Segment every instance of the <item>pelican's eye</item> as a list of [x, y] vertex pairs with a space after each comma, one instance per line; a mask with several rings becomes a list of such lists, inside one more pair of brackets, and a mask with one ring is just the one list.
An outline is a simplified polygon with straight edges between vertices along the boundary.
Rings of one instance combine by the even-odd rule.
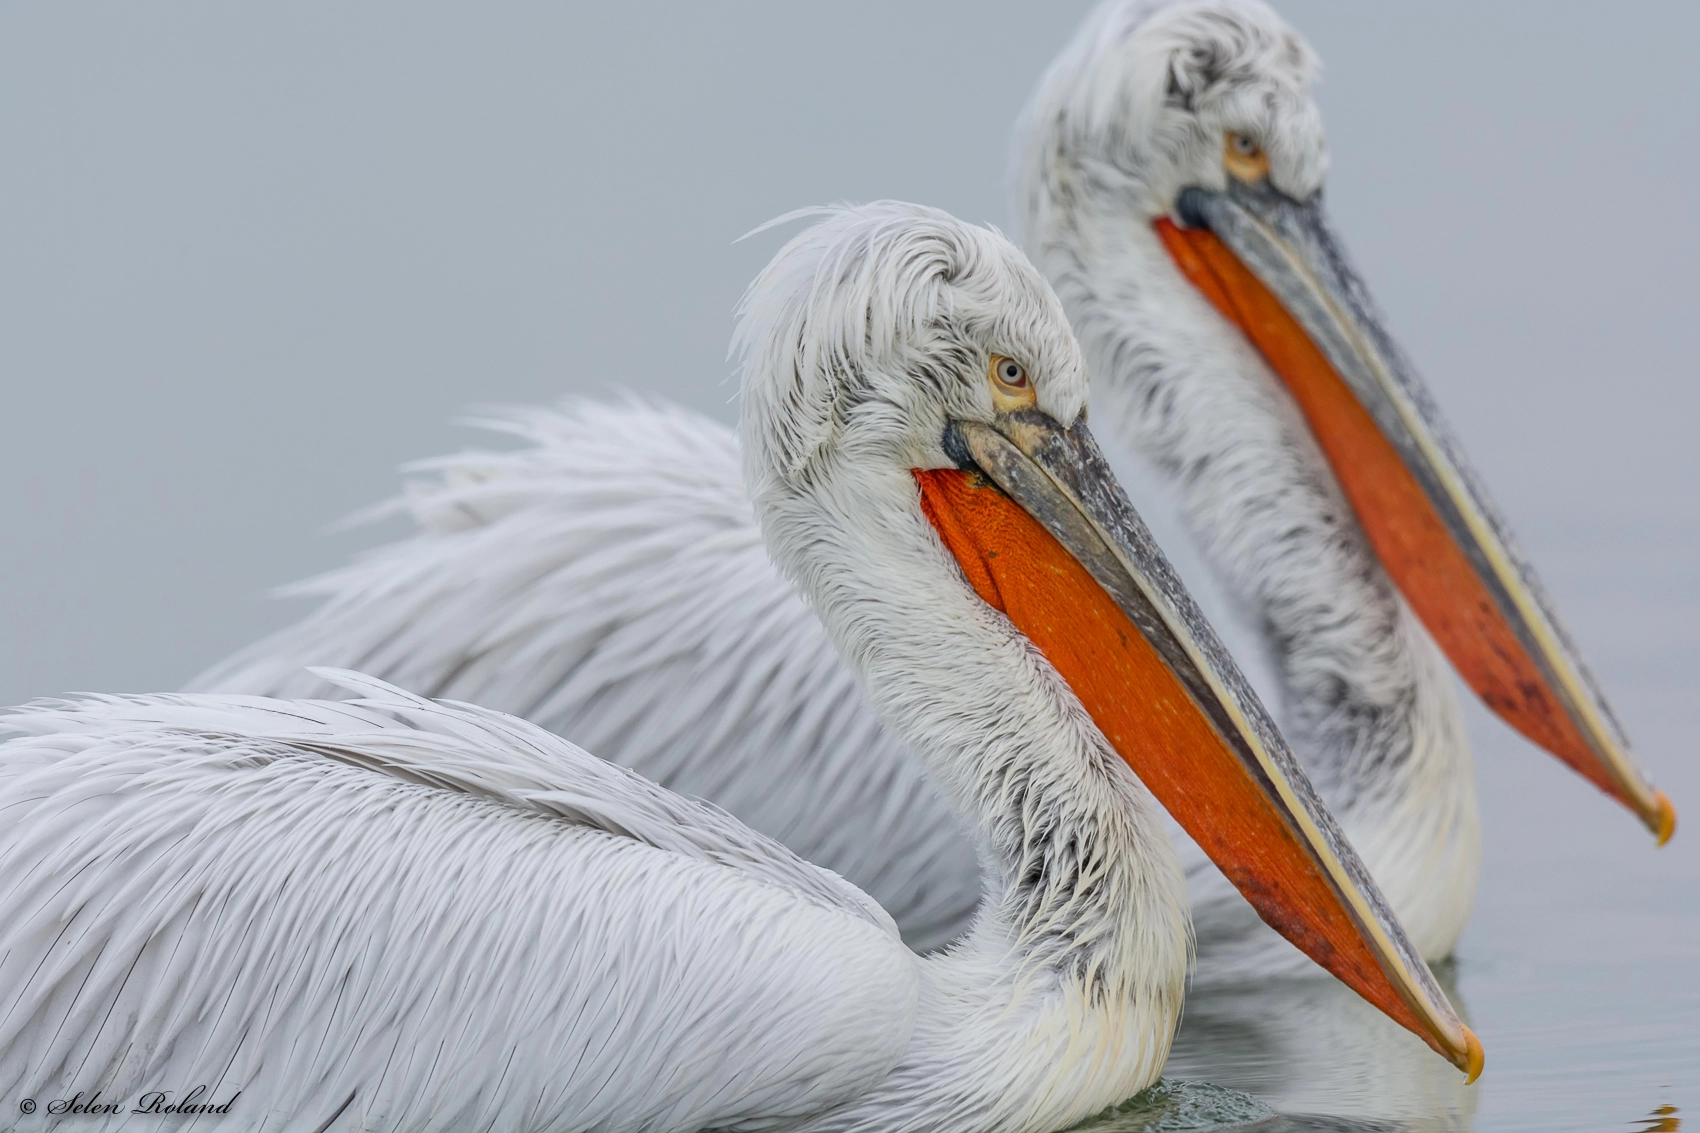
[[990, 360], [988, 371], [995, 407], [1003, 413], [1033, 406], [1036, 401], [1036, 394], [1025, 368], [1022, 364], [1007, 356], [993, 355]]
[[1223, 160], [1226, 171], [1237, 179], [1250, 184], [1263, 180], [1267, 176], [1269, 168], [1269, 158], [1257, 140], [1249, 134], [1238, 131], [1227, 131], [1225, 135]]

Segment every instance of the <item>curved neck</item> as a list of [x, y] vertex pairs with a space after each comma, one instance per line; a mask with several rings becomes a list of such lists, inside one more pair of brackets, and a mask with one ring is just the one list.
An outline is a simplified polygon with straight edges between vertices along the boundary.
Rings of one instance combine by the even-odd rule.
[[1094, 369], [1097, 406], [1165, 482], [1193, 536], [1231, 594], [1252, 614], [1278, 676], [1283, 724], [1321, 793], [1341, 817], [1381, 796], [1397, 795], [1408, 780], [1444, 773], [1468, 780], [1470, 767], [1459, 702], [1443, 661], [1377, 561], [1334, 477], [1290, 398], [1259, 355], [1178, 272], [1149, 223], [1123, 211], [1081, 202], [1029, 244], [1062, 298]]
[[906, 468], [866, 469], [839, 464], [809, 491], [773, 486], [755, 500], [771, 555], [804, 591], [881, 716], [917, 756], [977, 839], [986, 895], [973, 930], [951, 950], [923, 961], [923, 995], [913, 1048], [904, 1064], [869, 1101], [889, 1121], [892, 1108], [940, 1106], [949, 1118], [941, 1127], [986, 1126], [988, 1110], [1022, 1114], [1021, 1127], [1063, 1127], [1154, 1081], [1179, 1014], [1189, 950], [1184, 885], [1151, 798], [1103, 738], [1057, 673], [1007, 619], [977, 597], [921, 513], [918, 486]]

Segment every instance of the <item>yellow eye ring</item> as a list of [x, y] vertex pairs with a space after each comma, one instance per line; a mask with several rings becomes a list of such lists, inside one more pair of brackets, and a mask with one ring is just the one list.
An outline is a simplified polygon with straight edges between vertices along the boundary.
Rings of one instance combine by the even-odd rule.
[[1036, 402], [1036, 392], [1026, 369], [1021, 363], [1007, 356], [994, 354], [988, 361], [988, 381], [993, 396], [994, 406], [999, 412], [1009, 412], [1033, 406]]
[[1226, 171], [1241, 182], [1256, 183], [1266, 178], [1269, 170], [1269, 158], [1255, 138], [1244, 132], [1230, 130], [1224, 133], [1223, 162]]

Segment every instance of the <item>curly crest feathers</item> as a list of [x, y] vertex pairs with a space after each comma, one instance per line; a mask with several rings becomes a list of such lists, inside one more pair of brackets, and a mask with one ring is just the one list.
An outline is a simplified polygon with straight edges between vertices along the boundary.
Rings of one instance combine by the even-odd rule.
[[1068, 207], [1070, 189], [1081, 177], [1110, 179], [1132, 195], [1136, 207], [1151, 217], [1166, 212], [1183, 180], [1219, 175], [1222, 128], [1255, 134], [1271, 155], [1271, 177], [1287, 193], [1302, 199], [1322, 186], [1327, 165], [1322, 123], [1311, 93], [1321, 65], [1307, 43], [1261, 0], [1109, 0], [1094, 11], [1042, 77], [1015, 128], [1011, 166], [1014, 209], [1029, 242], [1056, 222], [1048, 214]]
[[772, 222], [817, 216], [820, 221], [791, 240], [749, 287], [741, 303], [731, 352], [742, 370], [742, 436], [746, 477], [754, 496], [775, 478], [795, 484], [829, 443], [847, 443], [847, 425], [858, 414], [872, 427], [863, 442], [903, 445], [918, 416], [930, 419], [943, 406], [973, 414], [985, 362], [976, 335], [992, 335], [1049, 375], [1048, 396], [1063, 419], [1071, 419], [1085, 400], [1085, 371], [1059, 303], [1042, 277], [1010, 241], [994, 230], [967, 224], [937, 209], [895, 201], [802, 210]]
[[940, 211], [901, 202], [882, 201], [864, 205], [798, 210], [771, 223], [818, 216], [822, 220], [792, 239], [752, 283], [740, 303], [732, 350], [744, 372], [746, 472], [754, 485], [766, 475], [797, 476], [832, 434], [839, 404], [859, 373], [870, 367], [889, 368], [900, 344], [916, 342], [950, 304], [946, 287], [977, 250], [962, 239], [967, 227]]

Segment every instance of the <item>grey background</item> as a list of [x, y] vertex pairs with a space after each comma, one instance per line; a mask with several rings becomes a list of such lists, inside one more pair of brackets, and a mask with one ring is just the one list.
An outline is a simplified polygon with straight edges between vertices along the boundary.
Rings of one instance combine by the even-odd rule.
[[[0, 563], [0, 703], [69, 689], [164, 688], [291, 615], [265, 589], [336, 564], [371, 535], [319, 538], [329, 521], [392, 492], [398, 463], [476, 441], [448, 423], [474, 403], [635, 386], [729, 415], [724, 354], [733, 302], [778, 238], [731, 242], [754, 225], [800, 204], [890, 196], [933, 203], [973, 220], [1002, 221], [1007, 127], [1038, 73], [1075, 26], [1085, 4], [151, 4], [31, 4], [0, 6], [0, 361], [6, 442], [0, 456], [5, 552]], [[1286, 3], [1284, 11], [1325, 57], [1334, 212], [1369, 279], [1533, 553], [1565, 531], [1602, 541], [1645, 519], [1694, 539], [1696, 296], [1699, 73], [1691, 62], [1700, 19], [1692, 5], [1388, 4]]]
[[[37, 3], [0, 7], [0, 704], [74, 689], [161, 690], [301, 610], [263, 597], [268, 588], [335, 565], [385, 532], [321, 535], [326, 523], [393, 492], [399, 463], [483, 440], [449, 424], [471, 405], [625, 387], [655, 391], [730, 418], [724, 351], [736, 296], [779, 239], [732, 240], [777, 213], [809, 203], [894, 195], [1001, 222], [1007, 127], [1038, 73], [1076, 26], [1085, 4], [743, 4]], [[1396, 330], [1425, 373], [1661, 780], [1692, 810], [1700, 801], [1694, 736], [1700, 721], [1700, 445], [1696, 445], [1700, 146], [1699, 7], [1688, 3], [1286, 3], [1279, 5], [1325, 57], [1333, 214]], [[1633, 824], [1479, 712], [1472, 718], [1487, 814], [1488, 872], [1460, 963], [1460, 984], [1490, 1053], [1481, 1128], [1622, 1128], [1660, 1104], [1700, 1104], [1700, 916], [1700, 832], [1655, 856]]]

